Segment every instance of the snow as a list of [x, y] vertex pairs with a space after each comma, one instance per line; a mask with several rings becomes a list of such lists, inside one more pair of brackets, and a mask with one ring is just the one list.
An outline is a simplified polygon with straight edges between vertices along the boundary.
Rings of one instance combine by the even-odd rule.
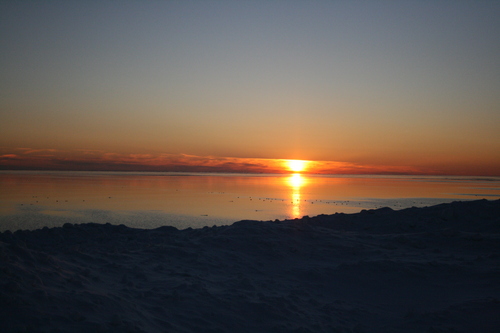
[[355, 214], [337, 214], [282, 221], [240, 221], [228, 226], [180, 230], [168, 226], [155, 229], [135, 229], [120, 225], [90, 223], [29, 231], [4, 232], [0, 234], [0, 331], [5, 332], [356, 332], [497, 332], [500, 325], [500, 201], [479, 200], [395, 211], [389, 208], [365, 211]]

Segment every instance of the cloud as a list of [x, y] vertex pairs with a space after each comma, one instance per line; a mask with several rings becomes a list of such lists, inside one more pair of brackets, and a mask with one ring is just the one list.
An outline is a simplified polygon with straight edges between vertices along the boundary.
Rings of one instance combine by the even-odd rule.
[[[122, 154], [97, 150], [88, 150], [82, 149], [67, 151], [52, 149], [8, 148], [0, 147], [0, 169], [5, 170], [70, 170], [93, 171], [145, 171], [168, 172], [209, 172], [232, 173], [289, 173], [286, 160], [278, 159], [244, 158], [160, 153], [161, 154], [141, 153]], [[392, 165], [371, 165], [337, 161], [310, 161], [305, 172], [321, 174], [466, 174], [472, 175], [475, 173], [459, 173], [453, 169]], [[496, 174], [484, 173], [484, 175], [494, 175]]]
[[22, 158], [15, 154], [3, 154], [5, 155], [0, 155], [0, 162], [4, 160], [6, 161], [11, 160], [19, 160]]
[[86, 150], [82, 149], [71, 151], [65, 151], [53, 149], [41, 149], [19, 148], [9, 149], [0, 147], [0, 169], [43, 170], [78, 170], [101, 171], [174, 171], [197, 172], [280, 172], [281, 170], [275, 167], [273, 160], [267, 159], [251, 159], [226, 157], [204, 156], [181, 154], [142, 154], [138, 153], [124, 154], [94, 150]]
[[25, 148], [21, 148], [19, 149], [23, 151], [23, 154], [31, 154], [44, 153], [48, 152], [52, 153], [56, 152], [56, 149], [35, 149]]

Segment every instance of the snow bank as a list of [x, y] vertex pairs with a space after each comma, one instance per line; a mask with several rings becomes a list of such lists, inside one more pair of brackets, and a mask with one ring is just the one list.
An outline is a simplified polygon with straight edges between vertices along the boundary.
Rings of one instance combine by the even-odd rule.
[[241, 221], [229, 226], [181, 230], [171, 227], [152, 229], [133, 229], [120, 225], [84, 224], [32, 231], [4, 232], [0, 234], [0, 331], [8, 332], [282, 332], [497, 332], [500, 325], [500, 201], [480, 200], [396, 211], [386, 208], [353, 214], [338, 214], [275, 222]]

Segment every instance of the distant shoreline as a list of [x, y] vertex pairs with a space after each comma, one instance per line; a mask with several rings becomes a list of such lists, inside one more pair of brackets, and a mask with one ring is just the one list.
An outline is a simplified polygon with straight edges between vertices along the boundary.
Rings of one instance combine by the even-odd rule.
[[489, 175], [469, 174], [425, 173], [403, 173], [391, 172], [369, 173], [322, 173], [281, 171], [283, 172], [256, 172], [222, 171], [214, 171], [164, 170], [122, 170], [118, 169], [114, 170], [99, 169], [93, 170], [63, 169], [49, 169], [27, 168], [20, 168], [16, 169], [0, 168], [0, 173], [19, 172], [34, 173], [38, 172], [43, 173], [99, 173], [110, 174], [114, 173], [119, 174], [153, 174], [163, 175], [167, 174], [180, 175], [186, 174], [209, 175], [250, 175], [263, 176], [268, 175], [272, 176], [287, 175], [298, 173], [305, 176], [359, 177], [431, 177], [444, 178], [442, 177], [479, 179], [490, 178], [500, 178], [500, 175], [488, 174]]

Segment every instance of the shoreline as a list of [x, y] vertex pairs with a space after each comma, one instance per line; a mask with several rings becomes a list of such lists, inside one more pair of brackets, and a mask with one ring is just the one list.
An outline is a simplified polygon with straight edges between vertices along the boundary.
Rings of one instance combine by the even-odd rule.
[[153, 229], [134, 229], [123, 225], [87, 224], [0, 233], [0, 308], [4, 309], [0, 315], [4, 332], [48, 332], [55, 329], [64, 332], [164, 332], [260, 332], [264, 331], [283, 332], [402, 332], [442, 331], [459, 332], [494, 332], [500, 325], [500, 202], [483, 199], [399, 210], [383, 208], [352, 214], [341, 213], [281, 221], [239, 221], [227, 226], [179, 229], [170, 226]]

